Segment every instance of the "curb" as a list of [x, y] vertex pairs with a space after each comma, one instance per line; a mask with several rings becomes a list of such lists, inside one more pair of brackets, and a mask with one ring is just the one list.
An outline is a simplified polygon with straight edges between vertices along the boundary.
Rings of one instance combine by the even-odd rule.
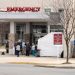
[[[73, 64], [72, 65], [67, 65], [65, 64], [64, 66], [63, 64], [44, 64], [44, 63], [36, 63], [36, 62], [8, 62], [9, 64], [31, 64], [31, 65], [34, 65], [35, 67], [45, 67], [45, 68], [63, 68], [63, 69], [75, 69], [75, 66], [73, 66]], [[74, 65], [75, 65], [75, 64]]]
[[69, 66], [55, 66], [51, 65], [47, 66], [41, 65], [35, 65], [36, 67], [40, 67], [51, 68], [57, 68], [68, 69], [75, 69], [75, 67]]
[[10, 64], [27, 64], [38, 65], [38, 64], [41, 65], [40, 63], [32, 62], [7, 62]]

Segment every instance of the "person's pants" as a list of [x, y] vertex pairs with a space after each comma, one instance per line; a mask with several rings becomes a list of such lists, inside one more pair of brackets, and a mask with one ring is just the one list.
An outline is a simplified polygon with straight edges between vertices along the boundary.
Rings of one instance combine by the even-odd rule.
[[17, 49], [16, 52], [17, 57], [19, 57], [19, 51]]
[[32, 55], [35, 56], [35, 50], [32, 50]]
[[26, 56], [29, 56], [30, 55], [30, 51], [26, 51]]
[[7, 47], [6, 49], [6, 53], [9, 53], [9, 49]]

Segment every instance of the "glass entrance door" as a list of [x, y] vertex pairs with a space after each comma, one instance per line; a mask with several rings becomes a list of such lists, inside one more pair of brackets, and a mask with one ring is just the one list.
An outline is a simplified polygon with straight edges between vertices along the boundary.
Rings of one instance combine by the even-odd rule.
[[40, 38], [46, 35], [47, 33], [47, 26], [45, 25], [32, 25], [32, 42], [36, 44], [39, 38]]
[[25, 27], [25, 24], [16, 24], [16, 39], [19, 40], [17, 39], [24, 40]]

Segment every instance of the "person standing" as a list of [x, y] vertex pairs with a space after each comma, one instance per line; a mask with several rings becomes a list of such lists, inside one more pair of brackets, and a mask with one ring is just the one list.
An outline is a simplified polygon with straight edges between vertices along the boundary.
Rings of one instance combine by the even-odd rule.
[[26, 45], [24, 41], [22, 43], [22, 54], [25, 55], [26, 53]]
[[31, 50], [30, 45], [28, 42], [26, 45], [26, 56], [29, 56], [30, 54], [30, 48]]
[[6, 53], [9, 53], [9, 42], [7, 40], [6, 45]]
[[19, 56], [20, 48], [20, 44], [18, 43], [17, 42], [16, 49], [16, 54], [18, 58]]
[[33, 44], [31, 48], [31, 52], [34, 57], [35, 55], [35, 45]]
[[36, 57], [40, 57], [40, 51], [41, 50], [37, 49], [37, 45], [35, 45], [36, 56], [35, 54]]

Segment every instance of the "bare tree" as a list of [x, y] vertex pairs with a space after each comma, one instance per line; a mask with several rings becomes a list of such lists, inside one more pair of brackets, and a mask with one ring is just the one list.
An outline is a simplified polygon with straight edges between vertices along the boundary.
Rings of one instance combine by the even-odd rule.
[[[75, 30], [75, 14], [74, 13], [75, 13], [75, 10], [74, 10], [74, 3], [73, 0], [62, 0], [62, 3], [63, 3], [63, 13], [60, 15], [60, 18], [61, 18], [61, 23], [63, 25], [63, 30], [64, 32], [63, 33], [64, 34], [65, 43], [66, 43], [67, 57], [66, 57], [66, 63], [69, 63], [69, 50], [70, 50], [69, 44], [70, 44], [71, 38], [72, 38], [72, 36], [75, 34], [74, 30]], [[61, 6], [60, 6], [60, 3], [58, 2], [59, 4], [58, 5], [59, 5], [59, 9]], [[55, 6], [54, 8], [56, 8]], [[57, 0], [58, 1], [58, 0]]]
[[69, 63], [69, 54], [70, 46], [69, 48], [70, 41], [72, 37], [74, 34], [74, 28], [75, 20], [74, 11], [75, 13], [73, 5], [73, 0], [63, 0], [63, 7], [64, 9], [63, 14], [63, 18], [61, 14], [61, 22], [63, 26], [64, 34], [63, 32], [64, 36], [64, 40], [65, 38], [67, 52], [66, 63]]

